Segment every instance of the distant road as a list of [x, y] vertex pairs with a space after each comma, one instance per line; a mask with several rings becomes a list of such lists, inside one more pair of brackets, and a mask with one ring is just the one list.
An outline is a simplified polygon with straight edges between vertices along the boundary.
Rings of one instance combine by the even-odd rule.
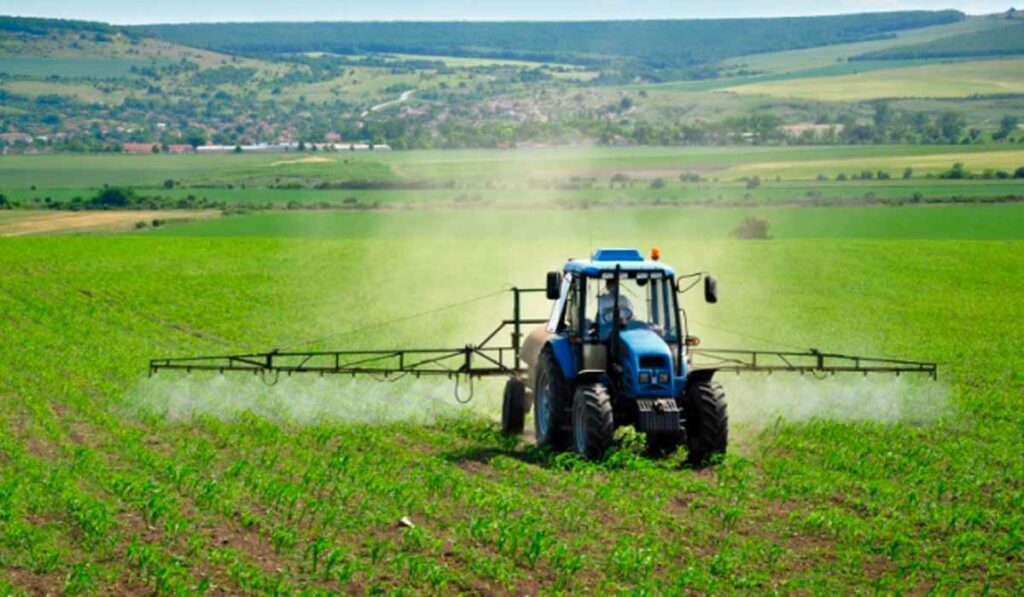
[[361, 117], [366, 117], [371, 113], [406, 101], [414, 94], [415, 90], [408, 90], [401, 93], [399, 97], [396, 99], [372, 106], [361, 114]]

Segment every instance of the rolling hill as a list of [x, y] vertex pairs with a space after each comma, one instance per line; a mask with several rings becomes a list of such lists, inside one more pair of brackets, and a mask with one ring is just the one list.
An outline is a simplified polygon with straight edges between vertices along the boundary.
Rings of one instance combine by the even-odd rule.
[[[959, 142], [968, 128], [994, 133], [1005, 116], [1024, 114], [1018, 63], [1012, 60], [954, 64], [932, 56], [955, 45], [976, 58], [1014, 50], [1021, 25], [1000, 16], [967, 17], [953, 10], [774, 19], [517, 23], [244, 23], [123, 27], [77, 21], [0, 18], [0, 130], [2, 151], [64, 150], [117, 152], [124, 143], [241, 145], [275, 141], [329, 141], [390, 143], [394, 148], [447, 148], [579, 143], [651, 145], [822, 142], [786, 136], [781, 125], [814, 123], [871, 126], [876, 99], [891, 99], [899, 120], [914, 123], [898, 135], [857, 134], [827, 140], [831, 142]], [[939, 135], [931, 122], [950, 110], [961, 114], [964, 128]], [[948, 98], [971, 98], [951, 106]]]
[[898, 31], [956, 22], [966, 17], [957, 11], [915, 11], [817, 17], [786, 18], [570, 22], [515, 22], [495, 23], [473, 22], [309, 23], [233, 23], [142, 26], [134, 30], [182, 44], [224, 51], [261, 54], [318, 51], [342, 53], [387, 52], [515, 58], [583, 64], [606, 64], [625, 57], [649, 68], [702, 65], [733, 56], [883, 38]]

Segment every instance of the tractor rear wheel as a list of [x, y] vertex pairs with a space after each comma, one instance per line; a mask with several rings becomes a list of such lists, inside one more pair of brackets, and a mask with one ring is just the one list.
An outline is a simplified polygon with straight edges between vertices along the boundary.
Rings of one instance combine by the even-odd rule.
[[505, 386], [501, 422], [501, 431], [507, 435], [517, 435], [523, 432], [526, 409], [525, 394], [525, 384], [517, 377], [510, 377]]
[[596, 459], [602, 456], [611, 444], [614, 432], [614, 418], [611, 398], [604, 384], [596, 383], [577, 386], [574, 397], [572, 416], [574, 447], [577, 453], [587, 458]]
[[728, 420], [724, 389], [716, 382], [707, 380], [691, 383], [685, 391], [683, 414], [685, 418], [684, 427], [686, 431], [689, 463], [694, 466], [699, 467], [708, 465], [714, 457], [725, 453], [728, 441]]
[[534, 418], [536, 442], [539, 447], [549, 446], [556, 450], [564, 450], [569, 446], [571, 438], [568, 428], [571, 396], [559, 364], [552, 351], [548, 348], [542, 351], [537, 364], [536, 384], [534, 394]]

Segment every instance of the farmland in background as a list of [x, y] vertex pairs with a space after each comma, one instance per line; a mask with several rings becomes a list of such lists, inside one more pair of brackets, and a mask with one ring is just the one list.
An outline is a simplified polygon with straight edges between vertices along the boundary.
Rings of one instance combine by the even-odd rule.
[[[112, 155], [8, 156], [0, 161], [0, 192], [18, 198], [87, 195], [104, 186], [129, 186], [173, 196], [180, 194], [231, 196], [241, 201], [262, 202], [273, 196], [305, 202], [347, 194], [365, 194], [367, 187], [378, 187], [378, 197], [452, 199], [471, 190], [482, 198], [527, 203], [561, 197], [608, 200], [623, 197], [649, 201], [674, 197], [726, 202], [748, 195], [768, 201], [806, 197], [808, 192], [851, 199], [873, 192], [879, 196], [909, 196], [918, 191], [925, 197], [963, 194], [966, 198], [1020, 194], [1021, 179], [1011, 178], [1024, 165], [1024, 149], [997, 144], [984, 146], [720, 147], [694, 148], [571, 148], [508, 151], [496, 150], [353, 153], [344, 151], [300, 154], [183, 156], [161, 155], [126, 156]], [[979, 179], [988, 170], [987, 179], [970, 180], [938, 178], [958, 163]], [[1002, 181], [994, 177], [998, 170], [1010, 177]], [[760, 184], [747, 185], [755, 175]], [[278, 190], [295, 191], [294, 197]], [[911, 179], [904, 178], [909, 167]], [[870, 172], [870, 180], [860, 178]]]
[[[740, 93], [825, 100], [864, 100], [890, 98], [956, 98], [983, 95], [1024, 94], [1024, 85], [1019, 76], [1024, 70], [1024, 59], [993, 59], [991, 60], [958, 62], [954, 64], [930, 65], [878, 70], [855, 74], [841, 74], [826, 78], [802, 78], [775, 82], [753, 83], [728, 89]], [[1024, 37], [1024, 26], [1019, 33]]]

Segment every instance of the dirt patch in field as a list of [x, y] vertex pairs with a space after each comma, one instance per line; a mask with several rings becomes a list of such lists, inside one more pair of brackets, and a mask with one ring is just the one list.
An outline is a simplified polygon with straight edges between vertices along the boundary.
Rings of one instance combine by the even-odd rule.
[[310, 156], [301, 158], [289, 160], [281, 160], [270, 163], [270, 167], [294, 164], [309, 163], [327, 163], [336, 161], [329, 158], [321, 156]]
[[127, 231], [133, 229], [138, 222], [146, 222], [148, 226], [153, 220], [180, 221], [218, 217], [220, 212], [215, 210], [176, 211], [172, 212], [153, 210], [127, 210], [123, 211], [95, 211], [65, 212], [61, 211], [25, 212], [24, 217], [14, 218], [0, 223], [0, 236], [20, 236], [36, 234], [55, 234], [59, 233]]
[[62, 573], [57, 571], [43, 574], [38, 574], [23, 568], [10, 567], [5, 569], [6, 580], [16, 588], [20, 589], [31, 595], [55, 595], [62, 592], [64, 585], [64, 578]]

